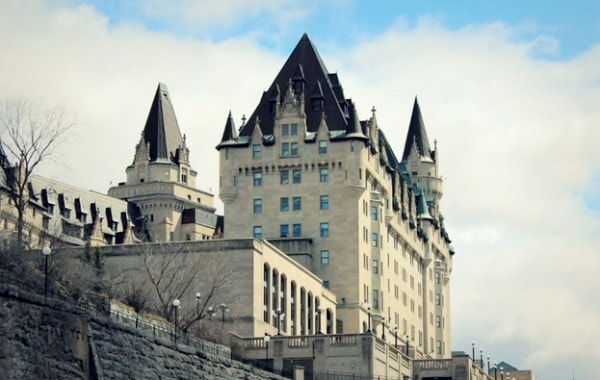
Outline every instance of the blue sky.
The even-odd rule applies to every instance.
[[[193,24],[181,23],[179,18],[153,14],[139,9],[138,1],[89,1],[101,12],[106,15],[112,25],[134,22],[142,24],[150,30],[176,33],[182,36],[207,37],[217,41],[242,35],[249,30],[261,29],[262,35],[259,41],[267,47],[285,51],[292,45],[302,33],[307,32],[312,36],[323,40],[332,39],[343,46],[350,46],[358,40],[382,33],[401,20],[404,28],[414,27],[422,17],[433,18],[448,29],[459,29],[469,25],[476,25],[499,22],[517,26],[519,30],[515,35],[516,39],[540,35],[556,40],[560,46],[558,51],[545,57],[555,59],[571,58],[596,42],[600,33],[600,5],[595,1],[580,0],[576,1],[495,1],[491,0],[475,1],[460,0],[451,2],[444,0],[410,1],[406,0],[388,1],[324,1],[320,4],[310,1],[309,14],[286,27],[264,21],[270,17],[269,9],[262,9],[258,12],[238,16],[233,24],[226,23],[219,25],[210,24],[210,28],[204,28],[202,23]]]
[[[110,185],[124,180],[126,166],[130,164],[158,82],[167,84],[182,133],[186,133],[193,167],[200,173],[198,188],[214,192],[218,208],[218,156],[215,148],[230,110],[239,126],[243,114],[249,116],[304,32],[308,33],[330,72],[337,72],[346,95],[355,101],[360,119],[369,118],[371,106],[376,106],[378,123],[397,152],[402,149],[414,98],[417,94],[430,140],[437,139],[441,173],[445,180],[442,209],[456,252],[452,277],[452,349],[469,351],[473,340],[496,360],[535,370],[543,380],[571,378],[573,369],[577,379],[596,378],[600,349],[600,299],[595,288],[600,262],[600,148],[600,1],[354,1],[232,0],[224,1],[166,0],[88,2],[73,0],[8,0],[0,4],[0,98],[24,98],[63,106],[75,113],[78,123],[71,140],[62,150],[59,163],[40,167],[40,174],[105,193]]]

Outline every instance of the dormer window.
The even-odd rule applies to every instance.
[[[181,181],[182,183],[187,184],[188,175],[188,171],[185,167],[184,169],[183,167],[181,177]]]
[[[324,104],[323,100],[319,98],[317,99],[312,99],[312,110],[315,111],[319,111],[323,110]]]

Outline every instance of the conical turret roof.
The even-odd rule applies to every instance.
[[[417,98],[415,97],[412,113],[402,158],[402,160],[406,160],[410,154],[413,144],[416,144],[419,151],[419,155],[422,156],[431,157],[431,153],[432,153],[424,124]]]
[[[167,160],[177,162],[177,148],[182,144],[183,140],[167,88],[165,84],[160,83],[156,91],[143,132],[144,140],[150,144],[150,161]]]

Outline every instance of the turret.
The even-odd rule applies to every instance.
[[[437,218],[439,214],[439,202],[442,196],[443,190],[443,180],[439,175],[437,158],[438,159],[437,151],[431,150],[418,101],[415,97],[412,113],[402,158],[402,162],[406,165],[406,169],[412,180],[422,191],[433,218]]]

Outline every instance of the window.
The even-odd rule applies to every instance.
[[[373,247],[377,247],[378,245],[378,234],[376,233],[372,233],[372,245]]]
[[[373,274],[378,274],[378,260],[375,260],[375,258],[372,262],[372,268]]]
[[[261,158],[261,145],[259,144],[254,144],[252,147],[252,158],[255,159]]]
[[[293,197],[293,211],[301,211],[302,205],[301,201],[301,197]]]
[[[320,236],[323,237],[328,237],[329,235],[329,224],[326,222],[322,223],[320,223]]]
[[[330,287],[330,282],[328,280],[324,280],[323,283],[323,287],[325,287],[327,289],[331,288]]]
[[[298,134],[298,124],[291,124],[290,127],[290,135],[295,136],[299,135]]]
[[[284,197],[280,198],[280,211],[283,212],[288,212],[289,210],[289,198],[287,197]]]
[[[326,154],[327,152],[327,141],[325,140],[320,140],[319,143],[319,154]]]
[[[329,208],[329,200],[328,195],[321,195],[320,198],[320,209],[323,210],[328,210]]]
[[[262,213],[262,199],[254,199],[253,202],[253,213]]]
[[[435,319],[435,325],[437,328],[441,328],[442,327],[441,316],[436,316]]]
[[[298,144],[297,142],[294,142],[290,143],[290,154],[293,158],[294,157],[298,156]]]
[[[373,308],[375,309],[379,309],[379,294],[378,290],[373,290],[372,292],[372,296]]]
[[[378,220],[378,210],[377,206],[371,206],[371,219],[375,221]]]
[[[435,294],[435,304],[437,305],[441,305],[441,298],[440,294]]]
[[[254,239],[259,240],[263,239],[262,238],[262,226],[254,226],[253,229],[253,233]]]
[[[283,142],[281,148],[281,156],[284,157],[289,157],[290,155],[290,144],[286,142]]]
[[[187,184],[188,172],[189,171],[185,168],[183,168],[182,171],[181,178],[181,182]]]
[[[321,265],[328,265],[329,263],[329,251],[327,250],[322,250],[320,253],[320,254]]]
[[[328,168],[320,168],[320,182],[324,183],[329,181],[329,173]]]
[[[289,237],[289,225],[287,224],[284,224],[280,225],[280,237]]]
[[[280,184],[285,185],[289,184],[289,171],[287,170],[281,170],[280,173]]]
[[[293,224],[293,237],[301,237],[302,235],[302,228],[301,224]]]
[[[300,184],[301,182],[301,171],[300,169],[297,169],[293,170],[293,183],[296,184]]]
[[[436,270],[434,274],[435,278],[435,282],[436,284],[440,284],[441,283],[441,279],[440,272],[437,271]]]
[[[254,172],[253,175],[253,183],[255,187],[258,186],[262,186],[262,172]]]
[[[289,124],[283,124],[281,130],[282,137],[283,136],[288,136],[289,134]]]

